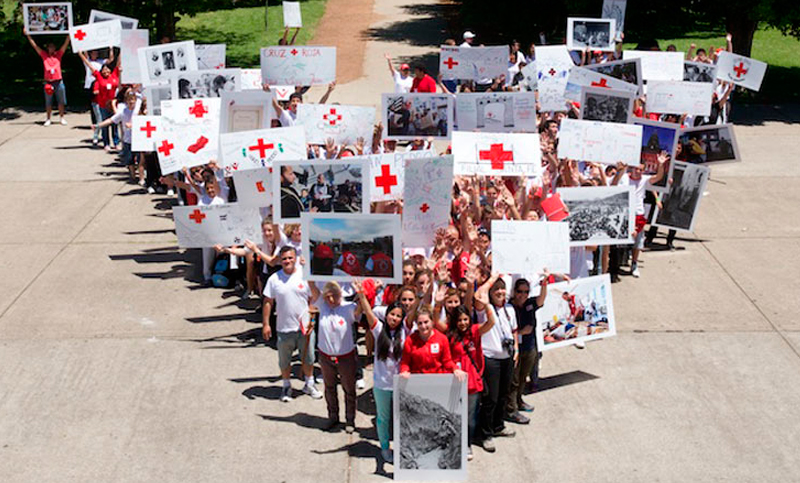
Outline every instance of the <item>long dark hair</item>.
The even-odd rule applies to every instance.
[[[448,338],[451,343],[463,340],[464,335],[458,328],[458,320],[462,314],[471,317],[469,309],[465,305],[460,305],[453,308],[451,312],[447,314],[448,320]]]
[[[394,360],[399,361],[402,356],[403,347],[402,330],[402,324],[395,329],[393,335],[387,320],[383,325],[382,329],[376,341],[376,351],[378,359],[384,361],[391,355]],[[387,319],[389,313],[396,309],[400,309],[404,320],[406,315],[405,310],[399,302],[394,302],[387,307],[386,314]]]

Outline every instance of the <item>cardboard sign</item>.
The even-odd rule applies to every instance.
[[[435,156],[434,150],[416,150],[418,151],[398,152],[364,156],[369,160],[371,181],[370,198],[371,202],[381,202],[402,199],[405,182],[405,165],[407,160],[413,160],[423,158],[431,158]]]
[[[354,145],[358,138],[362,138],[365,144],[371,143],[375,119],[375,107],[317,104],[299,104],[297,112],[296,125],[302,126],[305,131],[307,142],[313,144],[325,144],[328,139],[333,139],[337,144],[346,145]]]
[[[486,92],[482,93],[456,93],[455,110],[458,124],[457,128],[462,131],[517,132],[523,131],[532,132],[537,132],[537,122],[535,96],[534,92]]]
[[[614,165],[620,161],[631,166],[638,166],[640,161],[642,130],[643,126],[595,121],[567,119],[562,120],[559,132],[558,157]]]
[[[219,164],[229,174],[239,170],[257,169],[263,167],[271,167],[274,162],[307,159],[305,132],[298,126],[290,127],[226,133],[220,135]]]
[[[713,84],[701,82],[665,81],[650,81],[647,85],[647,93],[646,106],[648,112],[678,114],[687,114],[695,116],[710,116],[713,91]]]
[[[625,50],[623,53],[623,60],[641,59],[641,70],[643,79],[647,81],[655,80],[658,81],[679,81],[683,79],[683,72],[684,52],[652,51],[645,51]]]
[[[302,19],[300,6],[300,2],[288,2],[284,1],[282,4],[284,27],[289,28],[302,28]]]
[[[118,19],[109,21],[97,23],[74,26],[70,28],[69,32],[72,48],[74,53],[106,48],[110,46],[121,47],[122,37],[122,27],[121,23]]]
[[[232,175],[236,190],[237,202],[240,206],[262,208],[272,206],[272,173],[271,168],[264,167],[255,169],[243,170],[234,171]]]
[[[295,86],[300,85],[307,86],[311,85],[328,84],[336,79],[336,47],[302,46],[273,46],[260,49],[262,80],[269,85],[288,85]]]
[[[460,47],[442,45],[440,53],[439,71],[444,79],[449,80],[456,79],[465,80],[484,81],[493,79],[507,73],[509,54],[508,46],[474,47]]]
[[[754,91],[759,91],[767,67],[767,63],[761,61],[725,51],[718,54],[717,63],[717,79],[727,81]]]
[[[429,247],[433,245],[436,230],[449,226],[453,178],[453,156],[439,156],[439,157],[405,160],[405,176],[403,214],[403,246],[408,247]]]
[[[542,174],[543,170],[541,163],[541,151],[538,133],[503,133],[471,132],[455,131],[452,137],[452,150],[455,162],[455,174],[460,175],[477,174],[499,176],[537,176]]]
[[[156,132],[156,150],[163,175],[179,171],[184,167],[191,167],[206,164],[218,157],[220,99],[187,99],[162,101],[161,106],[162,117],[161,121],[161,132]]]
[[[262,88],[261,72],[260,69],[241,69],[241,78],[242,90],[261,90]]]
[[[161,128],[161,116],[145,115],[136,115],[132,117],[131,140],[131,149],[135,152],[151,152],[155,151],[155,139]]]
[[[569,73],[574,64],[568,52],[566,45],[557,45],[555,46],[536,46],[537,90],[539,94],[540,111],[567,111],[565,92]]]
[[[173,216],[175,223],[179,248],[207,248],[219,244],[224,246],[243,245],[246,239],[258,244],[263,243],[263,238],[261,230],[261,218],[258,208],[250,208],[234,203],[230,204],[203,206],[198,205],[188,206],[177,206],[173,208]]]
[[[491,224],[492,244],[492,272],[504,274],[541,274],[545,268],[554,273],[570,273],[570,263],[569,224],[560,222],[492,220]]]

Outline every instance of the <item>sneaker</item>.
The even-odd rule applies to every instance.
[[[354,423],[347,423],[345,427],[345,432],[348,434],[352,434],[355,432],[355,428]]]
[[[510,438],[515,437],[516,433],[515,431],[507,427],[504,427],[503,429],[495,433],[494,437],[508,437]]]
[[[97,147],[98,145],[98,139],[93,139],[92,142],[93,147]]]
[[[291,386],[284,386],[283,388],[282,386],[281,396],[280,400],[283,402],[290,402],[292,398],[291,395]]]
[[[508,414],[503,418],[507,421],[523,425],[530,423],[530,419],[523,415],[518,412],[514,412],[513,414]]]
[[[363,378],[356,380],[356,388],[360,390],[361,390],[365,389],[366,385],[364,378]]]
[[[67,121],[62,117],[60,120],[60,124],[63,125],[67,125]]]
[[[519,411],[520,410],[526,412],[533,412],[534,410],[534,406],[529,404],[525,402],[522,402],[518,404]]]
[[[579,341],[574,344],[575,348],[580,349],[585,349],[586,345],[585,346],[585,341]]]
[[[471,447],[472,446],[468,447],[468,451],[467,458],[468,461],[472,461],[473,459],[473,453]]]
[[[166,195],[170,197],[174,196],[175,194],[173,189],[171,187],[169,190],[168,188]]]
[[[47,119],[44,123],[43,125],[46,127],[51,125],[51,120],[49,119]]]
[[[482,447],[485,451],[489,453],[493,453],[497,450],[495,446],[492,438],[485,438],[482,443]]]
[[[138,184],[140,186],[145,186],[145,180],[143,179],[139,179]]]
[[[314,399],[321,399],[323,398],[323,394],[315,387],[311,385],[306,384],[303,389],[303,393],[308,395]]]
[[[155,194],[156,190],[151,186],[152,187],[148,187],[147,190],[148,194]]]
[[[634,278],[639,278],[640,276],[640,272],[638,266],[634,266],[632,269],[631,274]]]
[[[111,147],[109,145],[105,145],[107,146],[104,146],[104,151],[108,153],[112,152],[111,151]]]
[[[384,462],[388,463],[389,464],[393,464],[393,453],[391,450],[387,449],[382,449],[381,452],[381,456]]]

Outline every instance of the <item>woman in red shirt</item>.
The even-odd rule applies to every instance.
[[[111,117],[114,113],[112,102],[116,95],[119,86],[118,65],[112,70],[108,64],[103,65],[99,71],[91,64],[83,52],[79,52],[79,56],[83,62],[92,72],[95,78],[95,82],[93,86],[93,102],[99,106],[101,115],[101,119],[98,123]],[[102,129],[102,138],[105,151],[116,149],[119,142],[118,134],[116,128],[112,126],[113,145],[109,146],[109,127],[97,128],[95,129]]]
[[[466,380],[466,373],[457,367],[453,362],[450,352],[450,345],[447,339],[442,333],[435,330],[432,314],[432,309],[428,306],[423,306],[416,310],[416,318],[417,331],[407,337],[404,346],[400,367],[400,375],[407,378],[411,373],[420,374],[432,374],[453,373],[461,381]]]

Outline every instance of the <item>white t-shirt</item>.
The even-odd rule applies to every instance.
[[[374,363],[373,367],[374,383],[374,387],[383,390],[393,390],[393,376],[399,373],[399,360],[394,360],[390,353],[385,360],[378,359],[377,342],[383,329],[383,322],[378,320],[372,331],[373,336],[376,342],[376,347],[374,353]],[[402,327],[405,324],[401,324],[401,326],[396,329],[400,331],[401,345],[404,343],[406,334]]]
[[[289,127],[294,126],[297,114],[293,112],[289,109],[283,109],[280,114],[279,119],[282,127]]]
[[[121,123],[123,134],[123,142],[130,144],[131,142],[132,132],[131,128],[126,125],[132,122],[132,118],[135,112],[139,110],[140,103],[138,100],[133,110],[129,109],[126,105],[120,104],[115,114],[111,116],[111,121],[114,123]]]
[[[395,71],[394,75],[395,93],[409,93],[412,87],[413,83],[413,76],[409,75],[403,78],[399,71]]]
[[[324,301],[319,304],[319,321],[317,337],[319,351],[328,356],[341,356],[347,354],[355,350],[355,345],[353,339],[353,324],[355,320],[356,303],[342,303],[336,307],[331,307]]]
[[[95,60],[89,60],[89,64],[92,66],[92,70],[84,64],[85,70],[85,76],[84,89],[90,89],[95,80],[93,73],[94,70],[100,71],[102,67],[107,60],[99,58]]]
[[[649,182],[652,176],[650,175],[642,175],[640,180],[634,180],[629,177],[628,180],[628,184],[634,187],[634,207],[636,215],[645,215],[644,204],[645,195],[647,190],[652,188]]]
[[[490,330],[482,336],[482,348],[484,356],[495,359],[508,359],[510,356],[502,346],[502,341],[506,339],[514,340],[514,332],[517,328],[516,313],[512,304],[507,304],[499,309],[493,306],[490,307],[494,312],[496,321]],[[479,313],[478,318],[479,323],[483,323],[485,319],[485,314]]]
[[[296,266],[294,271],[290,276],[282,269],[270,276],[263,291],[264,296],[275,300],[277,322],[276,327],[278,332],[288,332],[299,331],[301,322],[304,328],[308,326],[309,320],[309,306],[308,301],[311,294],[310,288],[303,278],[301,269]]]
[[[593,264],[593,258],[592,253],[584,247],[570,247],[570,278],[574,279],[588,277]]]

